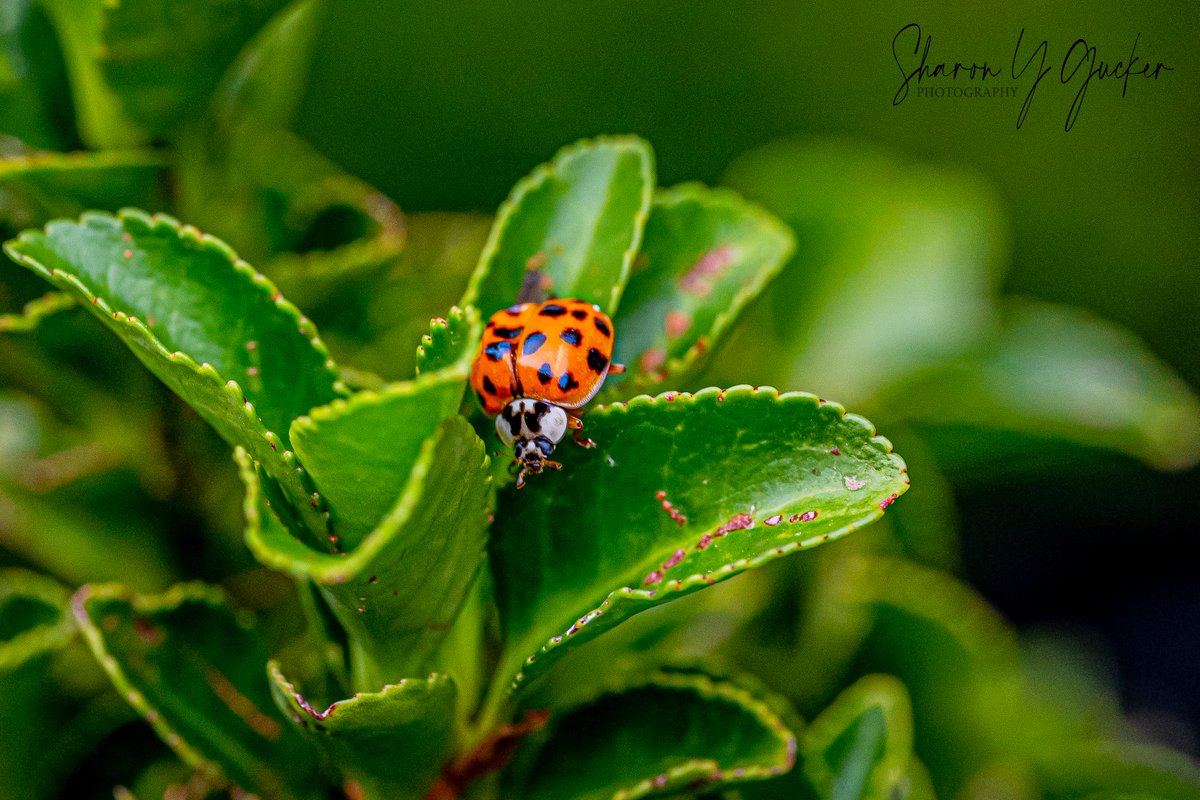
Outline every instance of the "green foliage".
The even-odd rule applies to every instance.
[[[0,157],[0,225],[14,236],[4,251],[30,274],[4,276],[0,322],[0,557],[37,569],[0,571],[0,716],[9,722],[0,798],[62,794],[67,773],[120,784],[117,796],[247,790],[265,798],[820,798],[967,797],[996,784],[1031,797],[1200,796],[1200,777],[1168,753],[1116,745],[1119,717],[1101,700],[1083,710],[1061,699],[1104,694],[1078,676],[1047,678],[998,614],[941,568],[955,564],[955,514],[945,473],[965,464],[991,476],[1001,468],[978,441],[950,460],[937,443],[947,430],[1087,445],[1176,469],[1200,459],[1200,406],[1189,389],[1125,333],[1065,308],[996,299],[1005,240],[997,200],[978,178],[841,143],[775,145],[738,161],[728,180],[749,197],[692,183],[659,190],[650,144],[628,135],[571,144],[518,183],[493,220],[458,213],[404,216],[393,202],[288,131],[321,17],[321,2],[93,3],[47,0],[45,9],[22,2],[0,41],[0,124],[30,145],[93,149]],[[532,280],[542,292],[595,301],[614,317],[617,360],[628,364],[583,418],[595,449],[559,446],[562,470],[532,477],[520,492],[505,479],[492,426],[464,390],[484,321]],[[748,386],[747,381],[837,393],[910,440],[922,470],[910,505],[908,467],[868,420],[814,394]],[[78,130],[66,130],[12,73],[73,97]],[[151,753],[125,743],[134,711],[169,748]],[[52,32],[62,63],[30,60]],[[118,754],[111,775],[88,764]]]

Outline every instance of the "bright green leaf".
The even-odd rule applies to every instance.
[[[229,443],[245,447],[282,486],[292,505],[298,508],[314,538],[324,533],[325,521],[318,513],[319,501],[290,451],[287,433],[291,420],[338,395],[336,371],[312,324],[265,279],[221,242],[165,216],[126,210],[116,217],[90,212],[78,222],[55,221],[42,231],[28,231],[5,245],[6,253],[91,309],[153,373],[196,409]]]
[[[75,616],[91,649],[120,692],[179,756],[217,781],[222,775],[266,798],[307,797],[313,793],[310,751],[274,707],[264,669],[267,659],[263,646],[249,622],[231,610],[218,590],[197,584],[180,585],[160,596],[139,596],[116,584],[84,585],[73,598]]]
[[[895,391],[903,393],[903,401],[895,404],[896,409],[925,426],[967,426],[1034,435],[1041,438],[1115,450],[1140,459],[1159,469],[1184,469],[1200,461],[1200,401],[1192,389],[1130,332],[1078,309],[1027,300],[1009,303],[1005,308],[1000,333],[963,358],[919,374]],[[971,454],[976,461],[996,458],[991,451]]]
[[[586,140],[562,149],[551,162],[542,165],[517,184],[499,210],[488,241],[460,306],[475,305],[486,317],[516,301],[528,266],[538,266],[548,292],[560,297],[578,297],[601,305],[611,316],[616,310],[634,258],[640,245],[654,186],[653,157],[649,146],[638,138],[623,136]]]
[[[873,675],[861,679],[846,690],[812,722],[802,739],[800,751],[803,768],[822,800],[889,800],[905,787],[912,753],[912,712],[905,686],[895,679],[884,675]]]
[[[609,694],[553,719],[540,747],[532,746],[513,767],[508,796],[539,800],[600,800],[675,795],[682,789],[754,781],[783,773],[793,767],[797,739],[770,704],[734,684],[698,674],[661,673],[642,685]]]
[[[707,389],[694,396],[672,393],[599,408],[586,415],[587,434],[598,442],[596,450],[582,451],[565,442],[560,448],[562,472],[533,476],[527,489],[502,495],[490,549],[507,649],[500,679],[531,680],[568,648],[587,640],[636,613],[797,550],[815,546],[872,522],[908,487],[904,464],[867,421],[810,395],[743,388]]]
[[[350,553],[334,554],[315,551],[294,537],[262,503],[258,476],[242,456],[242,476],[247,488],[245,504],[247,545],[266,566],[316,581],[335,615],[347,631],[352,649],[353,685],[361,691],[375,691],[384,683],[421,674],[452,623],[483,555],[487,527],[486,506],[488,495],[487,460],[480,441],[466,421],[454,416],[424,441],[402,480],[393,486],[393,502],[371,532]]]
[[[743,324],[724,353],[719,375],[737,375],[738,379],[810,387],[855,403],[866,402],[879,388],[903,374],[961,352],[993,327],[991,298],[997,287],[1003,261],[1003,215],[994,192],[975,175],[929,165],[909,164],[859,144],[832,141],[811,143],[779,142],[746,155],[733,164],[726,182],[779,216],[797,233],[796,254],[774,283],[769,298],[751,324]]]
[[[166,133],[187,117],[207,107],[208,101],[225,71],[247,42],[286,4],[286,0],[249,0],[232,4],[223,0],[203,0],[194,3],[181,0],[122,0],[118,3],[103,4],[102,38],[104,47],[100,64],[105,77],[130,117],[156,134]]]
[[[290,434],[294,447],[320,492],[338,509],[333,520],[341,550],[353,550],[376,526],[393,505],[416,462],[422,446],[444,420],[455,414],[461,403],[466,370],[432,374],[412,381],[388,385],[378,392],[366,391],[315,409],[293,423]]]
[[[454,306],[447,318],[436,317],[431,321],[428,334],[422,337],[422,344],[417,347],[416,371],[418,375],[444,369],[454,369],[465,380],[482,332],[482,327],[478,313],[469,306],[465,311]]]
[[[355,694],[352,698],[335,701],[322,711],[317,710],[283,674],[278,664],[272,660],[268,667],[273,695],[278,706],[330,760],[342,773],[360,783],[366,800],[419,800],[433,782],[452,748],[456,690],[453,681],[444,675],[432,675],[427,679],[402,679],[375,692]]]
[[[710,189],[699,184],[687,184],[657,193],[647,222],[640,255],[635,262],[620,312],[614,319],[617,334],[614,360],[628,364],[632,374],[620,388],[627,396],[637,389],[661,384],[669,376],[676,385],[690,373],[701,356],[715,344],[746,303],[753,299],[784,265],[795,243],[789,230],[774,217],[728,190]]]

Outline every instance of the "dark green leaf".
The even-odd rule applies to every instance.
[[[867,421],[810,395],[737,387],[727,390],[707,389],[694,396],[672,393],[596,409],[586,416],[587,433],[600,444],[594,451],[578,451],[570,444],[561,445],[562,472],[533,476],[527,489],[502,495],[491,550],[506,645],[500,680],[533,678],[566,649],[595,636],[633,614],[797,550],[821,544],[875,520],[908,485],[904,464]]]
[[[1193,800],[1200,796],[1200,769],[1192,759],[1180,753],[1161,747],[1130,743],[1106,743],[1082,744],[1063,752],[1054,752],[1038,772],[1047,796],[1056,800]]]
[[[70,146],[70,105],[69,86],[62,54],[53,29],[41,4],[33,0],[10,0],[5,6],[5,17],[0,22],[0,131],[38,149],[62,149]]]
[[[788,386],[816,387],[847,402],[865,403],[879,388],[903,374],[961,352],[990,330],[993,320],[992,301],[1003,265],[1003,214],[994,192],[975,175],[929,165],[911,164],[856,143],[829,141],[812,143],[780,142],[745,155],[730,168],[726,182],[779,216],[797,233],[797,252],[774,283],[768,303],[761,304],[751,324],[743,324],[724,352],[718,375]]]
[[[518,183],[499,210],[489,239],[460,306],[477,306],[485,317],[515,302],[528,266],[539,267],[547,291],[560,297],[578,297],[601,305],[610,315],[616,311],[632,262],[640,244],[654,186],[653,157],[649,146],[640,139],[624,136],[582,141],[561,150],[550,163],[544,164]]]
[[[179,756],[215,780],[223,776],[267,798],[306,797],[314,793],[311,752],[274,707],[264,668],[267,660],[263,645],[247,620],[231,610],[218,590],[197,584],[181,585],[161,596],[137,596],[116,584],[84,586],[73,597],[75,616],[91,648],[119,691]]]
[[[270,567],[316,581],[351,640],[354,687],[361,691],[375,691],[384,683],[421,674],[456,616],[483,554],[486,533],[487,463],[481,443],[466,420],[455,416],[423,442],[403,478],[393,486],[393,501],[374,529],[348,554],[329,554],[313,550],[294,537],[262,503],[257,475],[243,457],[241,473],[246,484],[247,544],[258,559]]]
[[[51,292],[26,304],[20,314],[0,314],[0,334],[15,332],[27,332],[36,328],[43,319],[56,313],[76,307],[76,301],[68,295],[58,292]]]
[[[1200,460],[1200,402],[1192,389],[1130,332],[1075,308],[1022,300],[1006,305],[1000,333],[961,359],[920,373],[896,390],[904,399],[894,407],[924,426],[961,425],[1035,435],[1042,438],[1116,450],[1141,459],[1159,469],[1185,469]],[[985,461],[994,457],[991,453],[974,453],[975,459]]]
[[[352,698],[336,701],[320,712],[286,679],[275,661],[269,664],[271,686],[277,705],[346,776],[358,782],[368,800],[416,800],[423,797],[450,753],[453,742],[455,691],[454,682],[444,675],[432,675],[427,679],[402,679],[375,692],[355,694]]]
[[[628,364],[632,386],[620,385],[621,392],[629,396],[634,390],[662,384],[668,375],[677,386],[693,370],[701,356],[713,346],[742,309],[775,276],[790,254],[795,242],[789,230],[774,217],[728,190],[710,189],[698,184],[687,184],[657,193],[646,226],[643,242],[618,315],[613,319],[617,332],[614,360]]]
[[[0,226],[8,226],[14,231],[42,225],[56,217],[76,217],[87,210],[104,210],[115,211],[124,206],[135,205],[155,210],[165,207],[166,201],[162,191],[162,181],[166,162],[161,154],[141,150],[65,153],[43,152],[0,159],[0,187],[6,200],[0,207]]]
[[[912,712],[907,693],[899,681],[885,675],[873,675],[861,679],[845,691],[812,722],[801,741],[800,754],[804,771],[823,800],[889,800],[904,791],[912,753]]]
[[[790,770],[795,758],[796,738],[770,704],[732,683],[697,674],[664,673],[639,686],[605,696],[553,719],[542,746],[532,745],[514,765],[507,796],[539,800],[592,800],[676,796],[681,790],[758,780]]]
[[[212,113],[219,123],[232,124],[240,118],[252,117],[256,122],[283,128],[290,126],[306,86],[313,41],[318,31],[323,2],[319,0],[296,0],[277,14],[251,40],[225,74],[215,93]]]
[[[77,222],[55,221],[43,231],[29,231],[5,245],[6,253],[88,307],[131,348],[135,355],[158,377],[198,411],[229,443],[245,447],[281,485],[315,539],[326,527],[306,475],[299,471],[286,436],[291,421],[315,406],[328,402],[338,394],[336,370],[312,324],[265,279],[221,242],[165,216],[126,210],[118,216],[90,213]]]
[[[102,32],[105,9],[113,7],[93,0],[55,0],[42,4],[55,25],[69,72],[76,121],[80,137],[89,147],[100,150],[134,146],[144,143],[145,135],[124,114],[116,95],[101,74],[97,54],[103,50]]]
[[[104,5],[102,70],[130,117],[154,133],[164,134],[188,116],[205,108],[224,71],[250,39],[286,4],[286,0],[248,0],[236,3],[219,0],[188,2],[181,0],[123,0],[119,3]]]
[[[0,769],[5,777],[0,783],[0,799],[15,800],[49,795],[49,788],[58,778],[53,771],[55,750],[60,744],[63,687],[56,685],[50,670],[52,657],[63,649],[74,637],[75,631],[68,604],[69,593],[60,583],[41,575],[20,569],[2,569],[0,573],[0,717],[4,725],[3,745],[0,749]]]

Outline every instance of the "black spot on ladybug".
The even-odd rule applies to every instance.
[[[611,337],[611,330],[608,324],[598,316],[594,318],[594,324],[597,330],[606,337]]]
[[[496,327],[493,332],[496,337],[503,339],[513,339],[519,336],[523,331],[523,327],[506,328]]]
[[[568,344],[574,346],[578,346],[582,339],[582,334],[577,328],[565,328],[560,334],[560,339]]]
[[[571,312],[571,316],[578,320],[582,320],[586,318],[588,314],[588,312],[582,309],[576,309]]]
[[[540,382],[544,385],[549,383],[553,377],[553,373],[551,365],[548,363],[544,363],[538,368],[537,376]]]
[[[561,316],[568,312],[564,306],[556,304],[546,304],[538,312],[540,316],[555,317]]]
[[[590,368],[598,374],[602,372],[608,364],[608,358],[595,348],[590,348],[587,357],[587,363]]]
[[[558,384],[561,391],[566,392],[579,387],[579,383],[575,380],[570,372],[565,372],[560,377]]]
[[[512,404],[503,409],[501,416],[507,423],[514,438],[520,434],[521,426],[521,414],[514,411]]]
[[[546,404],[539,402],[534,404],[532,410],[524,413],[524,419],[525,427],[531,432],[536,434],[540,432],[540,420],[548,410]]]
[[[490,394],[495,395],[497,394],[497,389],[491,378],[485,375],[482,380],[483,389]]]
[[[486,357],[491,361],[495,362],[500,360],[505,357],[510,353],[512,345],[511,341],[498,341],[490,343],[486,346],[484,352]]]
[[[522,351],[524,355],[529,355],[535,353],[542,345],[546,340],[546,334],[539,331],[532,333],[525,339]]]

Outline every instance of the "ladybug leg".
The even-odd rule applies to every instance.
[[[626,372],[626,365],[617,363],[613,363],[609,365],[608,374],[613,375],[621,374]]]
[[[572,431],[573,438],[576,443],[585,448],[592,448],[596,446],[596,443],[582,434],[583,426],[583,422],[581,418],[572,415],[568,415],[568,426]]]

